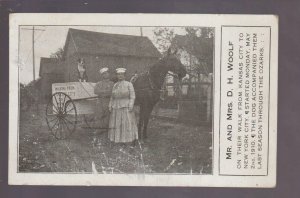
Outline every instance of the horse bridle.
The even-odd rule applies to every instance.
[[[178,79],[179,78],[178,74],[170,73],[168,70],[168,73],[166,73]]]

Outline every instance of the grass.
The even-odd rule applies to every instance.
[[[106,133],[80,127],[80,122],[78,128],[72,136],[66,140],[58,140],[53,137],[49,131],[41,110],[38,115],[32,111],[25,112],[21,112],[20,119],[19,142],[19,172],[78,172],[91,173],[93,172],[111,174],[126,173],[137,173],[158,174],[162,173],[195,174],[210,174],[212,171],[212,136],[211,127],[203,126],[193,126],[180,123],[152,118],[148,127],[148,138],[142,145],[140,142],[134,147],[122,144],[116,144],[109,141]],[[82,121],[82,117],[78,118]]]

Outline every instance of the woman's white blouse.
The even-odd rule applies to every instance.
[[[110,104],[109,104],[113,109],[126,108],[132,108],[134,104],[135,96],[135,92],[132,83],[124,80],[125,81],[118,81],[118,82],[114,84],[110,101]]]

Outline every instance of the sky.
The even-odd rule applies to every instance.
[[[40,58],[43,57],[50,57],[51,53],[56,52],[58,48],[63,48],[66,40],[68,29],[70,28],[86,30],[98,32],[132,35],[141,35],[140,27],[122,27],[88,26],[35,26],[35,29],[41,29],[45,31],[35,31],[34,41],[35,61],[35,74],[36,80],[39,76]],[[32,46],[32,30],[27,30],[33,27],[28,26],[24,27],[20,26],[19,54],[20,76],[20,82],[26,84],[33,80],[33,69]],[[147,36],[155,45],[154,39],[154,35],[153,31],[156,27],[142,27],[143,36]],[[175,34],[183,34],[186,32],[181,28],[173,28]]]

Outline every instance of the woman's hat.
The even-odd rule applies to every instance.
[[[117,68],[116,71],[116,73],[125,73],[126,72],[126,68]]]
[[[106,67],[102,68],[99,70],[100,74],[101,74],[108,71],[108,69],[109,68]]]

